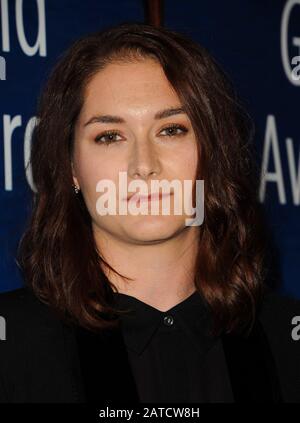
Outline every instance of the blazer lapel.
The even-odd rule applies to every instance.
[[[88,402],[114,401],[139,402],[138,394],[130,364],[120,325],[114,329],[104,330],[101,334],[97,334],[79,327],[76,330],[76,335],[83,386],[85,393],[85,401]]]
[[[249,336],[235,335],[225,334],[222,338],[223,347],[230,377],[233,394],[236,402],[273,402],[283,402],[282,396],[274,359],[261,323],[257,320],[252,329]]]

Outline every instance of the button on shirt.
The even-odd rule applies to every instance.
[[[141,402],[234,402],[221,339],[209,336],[207,332],[210,319],[210,314],[199,292],[195,291],[190,296],[167,311],[163,312],[132,296],[120,293],[114,293],[115,304],[122,310],[127,310],[126,314],[121,316],[121,326],[123,335],[139,396]]]

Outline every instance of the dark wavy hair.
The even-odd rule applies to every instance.
[[[149,58],[155,59],[162,67],[168,80],[176,91],[192,123],[201,152],[198,156],[197,179],[205,180],[204,222],[199,228],[199,244],[195,276],[195,285],[213,315],[212,332],[216,334],[243,331],[254,323],[258,306],[263,296],[267,271],[265,225],[262,209],[258,201],[258,168],[253,145],[254,123],[235,91],[229,77],[207,50],[184,34],[160,27],[134,22],[124,23],[82,37],[60,56],[50,75],[38,100],[37,123],[33,131],[30,162],[35,190],[32,199],[32,212],[18,247],[17,262],[22,270],[25,283],[41,301],[50,306],[67,322],[72,322],[94,331],[114,326],[121,311],[116,309],[113,303],[113,285],[101,268],[102,264],[115,271],[103,258],[94,241],[90,217],[81,193],[74,195],[71,165],[73,154],[74,126],[83,105],[86,85],[95,74],[111,63],[122,61],[128,62]]]

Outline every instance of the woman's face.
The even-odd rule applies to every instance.
[[[94,235],[98,237],[109,235],[127,243],[145,243],[158,242],[176,235],[186,227],[185,218],[191,218],[191,214],[186,214],[183,205],[183,196],[177,200],[183,209],[180,215],[174,214],[174,195],[170,195],[170,213],[163,215],[161,211],[162,199],[158,200],[159,214],[151,215],[151,202],[146,203],[148,215],[127,213],[123,215],[117,214],[100,215],[97,211],[96,205],[103,192],[96,192],[97,183],[103,179],[111,181],[116,188],[116,205],[120,200],[127,206],[127,201],[123,199],[124,195],[119,195],[119,172],[127,172],[126,197],[133,194],[127,189],[132,180],[143,180],[151,194],[151,180],[168,181],[179,180],[184,191],[183,180],[195,180],[197,163],[197,147],[195,134],[188,116],[183,111],[172,115],[154,116],[159,112],[172,108],[180,108],[182,105],[176,93],[166,78],[160,65],[150,58],[132,63],[110,64],[94,76],[86,87],[84,104],[75,127],[74,154],[72,165],[74,183],[80,187],[85,202],[91,216]],[[100,120],[95,117],[106,115],[117,117],[114,122],[108,118]],[[103,131],[114,131],[114,135],[104,135]],[[172,129],[171,125],[179,125]],[[108,139],[112,143],[105,143]]]

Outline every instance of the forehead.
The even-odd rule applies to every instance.
[[[151,59],[145,59],[134,62],[126,63],[115,63],[107,65],[104,69],[95,74],[86,87],[84,99],[83,111],[95,111],[101,107],[112,107],[116,110],[125,107],[145,107],[145,103],[150,107],[151,105],[159,107],[168,103],[180,103],[176,92],[166,77],[160,64]]]

